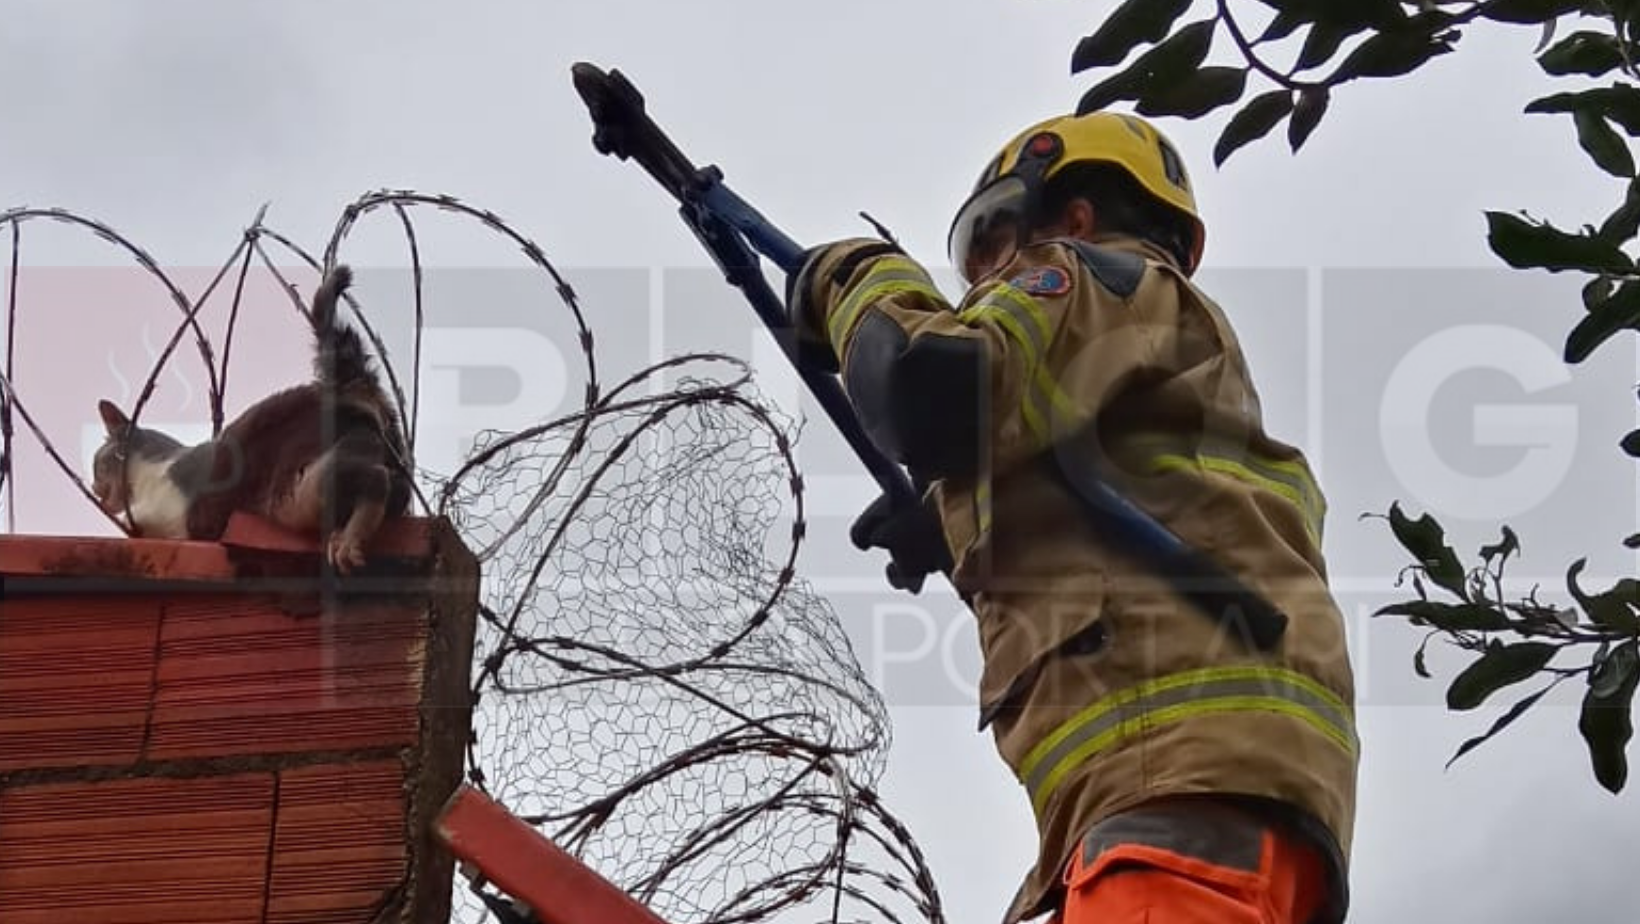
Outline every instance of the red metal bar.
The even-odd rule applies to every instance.
[[[542,924],[667,924],[662,918],[480,792],[463,783],[450,798],[435,823],[435,836],[460,860],[479,869],[486,879],[516,900],[528,906]]]

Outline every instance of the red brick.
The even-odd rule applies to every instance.
[[[335,615],[296,617],[227,596],[167,604],[161,635],[148,758],[158,760],[204,755],[219,756],[394,747],[414,744],[419,733],[418,703],[421,697],[426,633],[425,620],[401,607],[357,605]]]
[[[274,844],[274,862],[269,881],[268,924],[303,924],[367,919],[363,914],[406,877],[408,856],[405,842],[406,782],[403,766],[397,760],[337,766],[315,767],[283,772]]]
[[[0,606],[0,771],[130,763],[139,756],[153,683],[160,606],[153,600],[77,598],[20,599]]]
[[[290,532],[268,521],[237,512],[231,518],[222,538],[222,545],[231,548],[243,548],[264,551],[309,554],[316,556],[322,550],[316,539]],[[424,557],[432,542],[432,521],[423,519],[404,519],[386,522],[366,548],[366,555],[408,557]]]
[[[225,548],[215,543],[143,539],[87,537],[52,537],[9,535],[0,537],[0,575],[67,577],[77,575],[107,578],[231,580],[234,572]]]
[[[356,581],[347,604],[315,607],[321,586],[305,575],[315,551],[280,537],[241,532],[233,545],[0,536],[0,572],[13,594],[0,600],[0,924],[367,924],[370,910],[398,886],[409,920],[447,920],[452,858],[425,845],[432,814],[459,780],[471,713],[467,691],[477,586],[476,563],[445,524],[411,523],[385,537],[383,547],[404,558],[383,572],[419,576]],[[249,580],[235,579],[235,563],[248,567]],[[286,613],[286,602],[311,615]]]
[[[60,924],[69,908],[71,920],[101,924],[260,923],[265,889],[268,844],[273,823],[274,777],[268,773],[198,779],[139,779],[32,786],[0,790],[0,918],[8,924]]]

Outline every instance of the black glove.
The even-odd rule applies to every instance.
[[[926,575],[938,572],[950,572],[953,563],[938,514],[929,503],[920,503],[911,507],[895,506],[890,496],[884,493],[871,503],[854,522],[850,530],[850,539],[858,549],[882,548],[889,551],[891,559],[885,570],[888,583],[894,588],[919,594]]]
[[[803,365],[829,373],[839,372],[840,364],[825,334],[821,308],[815,304],[824,283],[839,286],[845,283],[862,262],[874,257],[903,252],[897,245],[865,238],[851,238],[815,246],[804,251],[799,269],[787,276],[786,295],[787,320],[798,338],[799,356]]]

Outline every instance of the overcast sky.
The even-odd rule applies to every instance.
[[[844,0],[823,4],[604,1],[598,4],[371,2],[0,2],[0,86],[7,87],[0,206],[64,206],[113,224],[198,287],[265,201],[271,224],[318,253],[344,205],[379,186],[450,194],[498,212],[539,243],[581,293],[606,380],[681,349],[714,348],[757,358],[771,392],[797,407],[782,366],[657,189],[635,166],[596,155],[568,67],[579,59],[626,71],[676,140],[804,242],[866,232],[854,212],[867,208],[946,281],[944,239],[951,213],[998,145],[1023,125],[1072,106],[1090,80],[1068,76],[1069,51],[1112,3]],[[1350,621],[1364,743],[1351,922],[1631,921],[1640,796],[1611,797],[1594,783],[1575,728],[1575,691],[1542,706],[1509,733],[1443,771],[1453,747],[1490,724],[1496,709],[1455,717],[1440,706],[1444,683],[1463,662],[1435,655],[1436,682],[1411,676],[1412,629],[1365,615],[1391,598],[1401,556],[1382,522],[1357,519],[1396,500],[1440,515],[1467,556],[1507,517],[1526,545],[1514,575],[1562,600],[1565,564],[1587,554],[1593,587],[1634,567],[1616,543],[1638,523],[1634,472],[1614,444],[1633,425],[1634,341],[1625,338],[1571,372],[1555,360],[1578,311],[1576,280],[1507,272],[1485,250],[1482,208],[1524,208],[1570,225],[1601,220],[1622,189],[1582,160],[1566,118],[1519,115],[1549,84],[1529,62],[1534,30],[1480,29],[1413,83],[1347,86],[1300,157],[1274,137],[1212,170],[1209,152],[1222,116],[1201,124],[1163,122],[1193,169],[1210,235],[1200,281],[1224,306],[1244,341],[1272,431],[1309,451],[1331,503],[1326,542],[1336,589]],[[892,709],[896,739],[882,791],[928,855],[953,924],[991,924],[1002,911],[1034,849],[1027,801],[974,724],[971,620],[942,584],[915,598],[881,590],[881,559],[847,546],[846,525],[872,489],[812,407],[800,457],[815,487],[803,570],[832,600]],[[80,273],[49,310],[79,317],[23,345],[22,393],[65,439],[93,421],[90,398],[121,392],[145,328],[107,303],[164,300],[110,289],[132,277]],[[444,440],[422,462],[438,465],[464,426],[520,424],[541,414],[518,403],[485,410],[432,390],[427,428]],[[424,256],[439,267],[519,267],[516,250],[491,235],[433,234]],[[123,262],[102,243],[30,224],[24,262],[75,267]],[[60,500],[19,506],[19,527],[36,531],[105,530],[62,491]],[[298,340],[269,334],[243,341],[277,346],[296,366],[258,366],[229,392],[239,406],[304,365]],[[364,267],[405,261],[391,222],[376,219],[343,253]],[[440,310],[473,319],[522,293],[489,283]],[[496,351],[536,342],[448,335],[436,349]],[[553,391],[569,379],[548,369],[530,387]],[[171,392],[174,422],[201,407]],[[561,324],[540,342],[570,345]]]

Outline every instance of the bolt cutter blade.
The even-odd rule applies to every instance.
[[[635,161],[681,202],[688,199],[697,183],[698,170],[646,113],[642,94],[617,70],[605,71],[589,63],[579,62],[571,67],[573,84],[586,105],[594,125],[593,145],[599,153]]]

